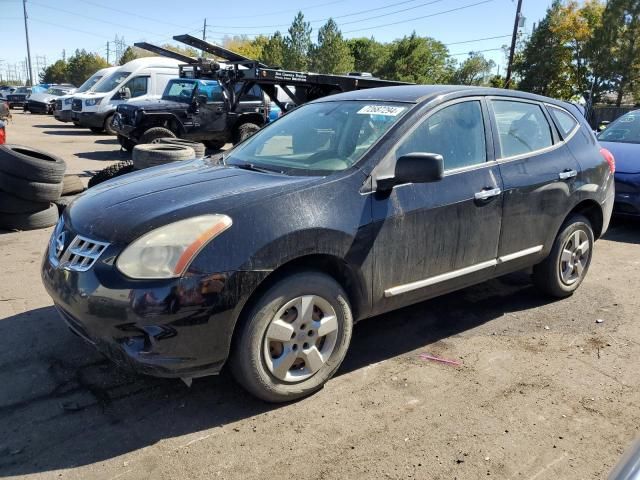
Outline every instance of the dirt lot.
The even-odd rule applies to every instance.
[[[0,234],[0,394],[0,477],[98,479],[175,479],[179,478],[420,479],[603,479],[640,428],[640,295],[640,222],[616,222],[595,248],[595,258],[586,281],[572,298],[552,302],[536,293],[525,274],[517,274],[357,324],[349,356],[335,378],[318,394],[292,405],[267,406],[244,393],[227,375],[196,380],[190,390],[180,381],[135,377],[123,373],[66,330],[40,283],[39,265],[50,230]],[[50,117],[15,114],[8,128],[9,141],[47,149],[67,159],[70,172],[86,173],[121,159],[115,139],[62,125]],[[463,362],[460,367],[430,362],[417,357],[423,351]]]

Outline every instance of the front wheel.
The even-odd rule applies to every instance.
[[[149,144],[154,142],[152,141],[162,138],[176,138],[175,133],[168,129],[163,127],[152,127],[145,131],[140,138],[139,144]]]
[[[107,116],[104,122],[104,130],[106,134],[111,135],[116,135],[117,133],[113,127],[112,124],[114,118],[114,114],[110,114],[112,115]]]
[[[234,143],[239,143],[250,137],[260,130],[260,126],[253,123],[242,123],[237,129],[234,136]]]
[[[533,280],[538,289],[551,296],[558,298],[562,298],[572,295],[585,278],[591,262],[594,240],[594,234],[589,220],[581,215],[572,215],[565,222],[555,240],[551,251],[548,257],[533,268]]]
[[[353,320],[347,296],[341,286],[329,276],[314,272],[295,274],[275,284],[260,297],[242,323],[230,357],[233,374],[237,381],[252,394],[268,402],[284,402],[298,399],[311,394],[320,389],[336,371],[345,357],[351,338]]]

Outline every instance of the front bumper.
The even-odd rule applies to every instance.
[[[52,265],[47,251],[42,264],[41,277],[46,289],[69,328],[119,365],[137,372],[162,377],[196,377],[218,373],[226,361],[236,320],[249,295],[266,276],[266,272],[236,272],[188,276],[178,279],[155,281],[134,281],[123,276],[112,266],[118,252],[110,245],[103,253],[100,260],[89,270],[84,272],[73,271]]]
[[[69,109],[65,110],[54,110],[53,115],[54,113],[54,118],[62,122],[69,122],[73,121],[72,118],[72,114],[73,112]]]
[[[104,123],[106,118],[109,114],[113,113],[112,111],[104,112],[75,112],[74,110],[72,118],[74,122],[77,122],[78,126],[88,128],[100,128],[104,127]]]
[[[53,108],[51,104],[34,101],[27,101],[25,109],[32,113],[43,113],[47,114],[53,111]]]

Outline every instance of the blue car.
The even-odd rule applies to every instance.
[[[636,110],[626,114],[619,118],[598,135],[599,143],[612,153],[615,158],[616,167],[615,176],[615,188],[616,192],[614,208],[615,214],[636,216],[640,217],[640,110]]]

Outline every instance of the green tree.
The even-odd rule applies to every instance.
[[[390,46],[389,55],[381,69],[381,76],[385,78],[422,84],[447,83],[451,80],[454,69],[454,61],[449,57],[447,48],[444,44],[429,37],[418,37],[414,31],[411,35],[395,41]]]
[[[309,54],[312,44],[311,37],[312,29],[309,22],[305,22],[303,13],[299,11],[288,30],[288,36],[284,37],[283,67],[292,70],[308,70],[309,64]]]
[[[263,47],[260,55],[258,59],[269,66],[282,67],[284,63],[285,42],[283,37],[279,31],[276,31],[266,42]]]
[[[335,21],[331,18],[318,30],[318,42],[316,46],[312,47],[310,57],[312,69],[317,72],[333,74],[345,74],[353,70],[354,66],[354,58],[348,45],[344,39]]]
[[[571,71],[572,53],[563,43],[560,37],[554,33],[551,26],[553,17],[558,15],[562,5],[561,0],[554,0],[541,21],[514,61],[514,70],[520,79],[519,88],[525,91],[562,99],[571,99],[575,92],[574,86],[571,81],[572,75]]]
[[[492,70],[495,66],[495,61],[487,59],[480,53],[473,53],[465,60],[464,60],[455,72],[453,76],[453,82],[462,85],[487,85],[491,79],[490,75]]]
[[[125,50],[120,58],[119,63],[119,65],[124,65],[130,61],[134,60],[135,59],[140,58],[139,52],[138,52],[133,48],[129,46]]]
[[[45,83],[68,83],[68,63],[64,60],[59,60],[45,68],[40,74],[40,82]]]
[[[251,40],[247,35],[239,35],[241,36],[226,37],[223,42],[223,47],[251,59],[261,59],[263,48],[269,40],[268,36],[260,35]]]
[[[68,82],[78,86],[82,84],[85,80],[98,70],[109,66],[105,59],[98,55],[93,53],[88,53],[84,50],[76,50],[74,55],[68,59]]]
[[[378,76],[382,66],[388,58],[389,50],[388,45],[379,42],[372,38],[357,38],[346,40],[354,60],[354,70],[360,72],[368,72]]]

